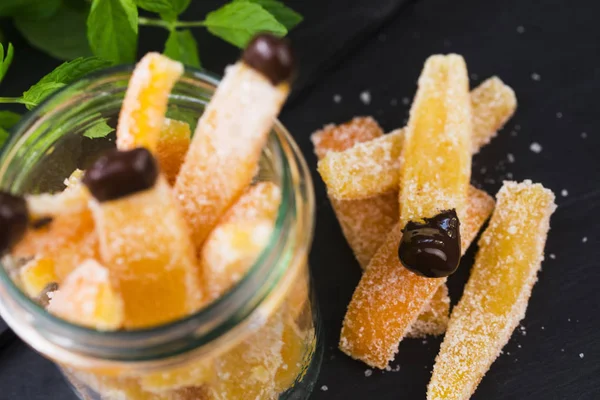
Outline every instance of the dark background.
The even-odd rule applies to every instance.
[[[281,117],[303,150],[315,181],[317,200],[317,224],[311,263],[324,320],[325,358],[312,399],[423,399],[440,339],[405,340],[392,367],[399,371],[365,373],[368,367],[347,357],[336,349],[344,312],[360,275],[359,268],[343,238],[325,194],[324,186],[316,173],[316,163],[308,135],[328,122],[341,123],[357,115],[373,115],[387,131],[404,125],[420,70],[426,57],[434,53],[460,52],[468,62],[472,86],[495,74],[516,90],[519,106],[516,115],[495,140],[474,158],[473,181],[492,194],[498,190],[502,180],[512,175],[516,180],[531,179],[542,183],[556,192],[559,208],[553,216],[546,252],[547,256],[524,321],[480,385],[474,399],[600,399],[600,216],[599,108],[600,70],[598,3],[594,1],[363,0],[287,1],[306,18],[291,35],[302,62],[299,82]],[[0,399],[74,399],[55,367],[10,335],[0,334]],[[28,46],[6,20],[0,24],[17,49],[14,64],[0,91],[1,96],[17,95],[59,63]],[[236,58],[239,51],[196,29],[202,60],[207,69],[219,73]],[[157,28],[141,28],[140,55],[149,50],[162,50],[165,34]],[[453,303],[458,300],[474,254],[472,248],[460,271],[449,280]],[[198,19],[219,5],[218,1],[194,1],[185,18]],[[367,105],[362,103],[358,95],[367,89],[373,100]],[[541,154],[529,150],[531,142],[542,144]],[[342,97],[340,104],[333,101],[334,94]],[[514,155],[514,163],[507,162],[508,153]]]

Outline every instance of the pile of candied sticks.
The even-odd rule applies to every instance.
[[[407,127],[385,134],[372,118],[358,118],[338,126],[330,125],[313,134],[312,138],[319,161],[318,167],[343,233],[363,270],[363,275],[354,292],[343,323],[339,347],[344,353],[373,367],[385,369],[394,358],[402,338],[445,334],[427,391],[427,399],[468,399],[523,317],[542,259],[551,215],[555,208],[553,192],[527,180],[521,183],[505,181],[495,199],[470,185],[471,157],[489,142],[515,111],[516,99],[513,90],[496,77],[488,79],[470,93],[466,63],[459,55],[435,55],[428,59],[420,76]],[[451,313],[446,280],[491,214],[490,222],[478,243],[479,249],[462,297]]]

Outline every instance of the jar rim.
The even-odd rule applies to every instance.
[[[20,329],[19,322],[4,309],[1,291],[6,290],[9,296],[42,324],[53,328],[49,335],[42,335],[44,339],[61,348],[73,343],[73,338],[86,339],[82,346],[68,349],[41,349],[26,339],[37,350],[53,358],[62,350],[76,352],[78,356],[86,358],[99,356],[100,349],[106,350],[102,343],[121,343],[109,357],[102,351],[102,360],[119,362],[130,361],[134,362],[174,356],[201,347],[222,336],[251,315],[271,291],[274,284],[281,280],[291,262],[290,256],[296,257],[300,254],[285,254],[291,244],[297,253],[307,253],[312,241],[314,226],[314,196],[311,178],[305,161],[296,144],[284,126],[276,119],[268,140],[273,140],[281,166],[281,184],[282,197],[273,233],[267,246],[243,278],[222,296],[190,315],[184,318],[154,327],[125,331],[104,332],[74,324],[51,314],[24,293],[10,276],[8,271],[0,263],[0,312],[11,327],[22,337],[32,333]],[[8,165],[13,159],[9,156],[23,145],[23,138],[32,133],[44,118],[48,121],[59,108],[46,110],[50,105],[71,89],[86,86],[112,76],[123,75],[128,79],[134,67],[130,65],[114,67],[95,72],[68,85],[48,97],[37,107],[25,115],[14,129],[14,133],[0,155],[0,186],[4,186],[3,179]],[[214,91],[219,82],[217,75],[186,66],[184,76],[180,79],[187,79]],[[164,343],[155,343],[155,351],[149,351],[148,347],[123,354],[134,343],[141,343],[150,337],[170,339]],[[225,319],[222,315],[223,311],[231,308],[232,303],[242,307],[250,301],[255,305],[242,312],[230,311]],[[247,298],[258,294],[257,288],[267,283],[274,279],[269,290],[262,289],[263,298]],[[299,237],[287,234],[290,229],[297,229],[298,222],[302,225]],[[52,333],[68,333],[70,338],[63,338]],[[216,315],[222,322],[209,324]],[[287,243],[292,239],[299,243]],[[199,327],[208,327],[199,332]],[[173,341],[177,341],[179,345],[173,345]],[[270,268],[264,267],[270,263]],[[299,194],[304,200],[298,198]]]

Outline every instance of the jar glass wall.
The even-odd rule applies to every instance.
[[[182,320],[150,329],[131,331],[101,332],[71,324],[48,313],[20,290],[16,266],[4,258],[0,274],[0,313],[15,332],[32,347],[57,363],[79,396],[86,399],[189,399],[306,398],[312,389],[320,366],[319,316],[312,290],[307,262],[314,223],[314,203],[311,180],[305,162],[287,131],[277,121],[262,155],[256,181],[274,181],[282,190],[282,200],[270,243],[245,277],[223,296],[200,311]],[[0,189],[17,193],[38,193],[61,191],[65,180],[76,168],[85,169],[102,152],[115,146],[114,133],[95,139],[90,128],[104,123],[115,126],[131,72],[131,68],[116,68],[92,75],[65,88],[24,117],[0,159]],[[219,82],[215,78],[199,71],[188,70],[176,85],[170,97],[167,117],[187,122],[193,127]]]

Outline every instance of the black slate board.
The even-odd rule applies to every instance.
[[[599,177],[600,123],[596,117],[600,87],[600,53],[596,50],[600,29],[596,21],[599,9],[596,2],[550,0],[533,3],[514,0],[500,2],[424,0],[397,9],[356,39],[332,63],[320,69],[312,84],[287,106],[281,118],[298,142],[311,167],[317,194],[317,227],[311,262],[324,319],[326,348],[324,363],[313,399],[423,399],[440,339],[403,341],[397,358],[391,365],[399,372],[375,372],[366,378],[367,367],[337,351],[339,330],[345,309],[361,273],[343,239],[317,173],[308,134],[328,122],[342,122],[356,115],[374,115],[388,131],[404,124],[408,108],[403,99],[412,99],[418,75],[426,56],[438,52],[461,52],[468,62],[473,85],[496,73],[516,90],[520,105],[516,116],[493,143],[474,158],[473,181],[494,194],[509,171],[518,181],[529,178],[543,183],[556,192],[559,207],[552,220],[552,227],[547,246],[547,255],[554,254],[556,259],[546,258],[523,325],[525,334],[516,332],[502,355],[494,364],[473,398],[479,399],[600,399],[600,295],[598,291],[600,247],[600,202]],[[0,351],[0,399],[74,399],[52,365],[18,342]],[[52,62],[18,43],[19,75],[2,84],[3,96],[36,80]],[[199,34],[200,47],[219,50],[204,55],[207,67],[217,71],[238,53]],[[351,27],[337,22],[338,14],[354,13],[348,6],[329,10],[321,36],[348,38]],[[459,299],[475,251],[471,248],[459,272],[449,282],[454,303]],[[315,1],[296,6],[307,15],[306,26],[326,7]],[[364,0],[365,15],[376,15],[380,3]],[[366,89],[371,93],[372,103],[364,105],[358,95]],[[533,141],[542,145],[542,153],[536,154],[528,148]],[[298,40],[318,43],[319,37],[299,35]],[[340,104],[333,103],[334,94],[343,96]],[[507,154],[514,154],[515,163],[508,163]],[[567,189],[569,196],[561,197],[561,189]],[[532,79],[533,73],[540,75],[540,81]],[[356,9],[358,1],[350,3]]]

